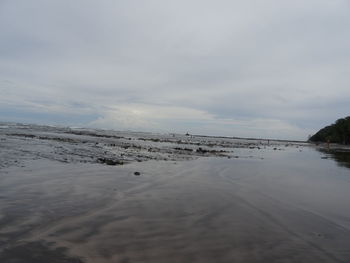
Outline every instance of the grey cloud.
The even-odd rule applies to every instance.
[[[350,36],[347,31],[350,25],[349,4],[345,1],[252,1],[97,1],[13,1],[0,2],[0,76],[1,105],[10,105],[15,108],[27,103],[44,100],[68,110],[73,110],[77,102],[89,106],[100,118],[99,125],[105,125],[113,107],[120,105],[119,114],[125,114],[124,118],[132,118],[130,114],[125,112],[125,105],[143,105],[145,111],[150,107],[167,107],[174,110],[186,109],[190,115],[197,111],[208,114],[212,119],[201,125],[193,118],[192,125],[185,120],[170,124],[168,120],[157,120],[158,125],[164,130],[182,130],[181,126],[194,129],[201,127],[203,133],[214,132],[210,125],[222,124],[222,134],[235,133],[235,125],[224,124],[226,119],[250,121],[250,125],[261,119],[278,121],[295,126],[300,132],[295,137],[306,137],[310,131],[349,114],[350,107],[345,102],[350,98],[349,83]],[[280,137],[293,137],[293,132],[281,132]],[[260,135],[261,129],[256,125],[256,136]],[[12,84],[6,83],[2,80],[10,80]],[[214,133],[221,133],[218,127]]]

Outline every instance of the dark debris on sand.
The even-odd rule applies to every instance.
[[[79,258],[71,257],[66,254],[67,248],[59,248],[51,249],[46,245],[40,242],[31,242],[29,243],[24,243],[20,245],[4,249],[0,254],[0,262],[7,263],[83,263],[84,261]]]

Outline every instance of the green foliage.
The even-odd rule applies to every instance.
[[[339,119],[333,124],[322,129],[317,132],[317,133],[310,137],[309,141],[316,142],[326,142],[328,141],[333,143],[350,144],[350,116],[347,116],[349,117]]]

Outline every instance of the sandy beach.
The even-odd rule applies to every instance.
[[[350,180],[347,158],[337,158],[335,153],[320,150],[306,143],[191,136],[119,132],[4,124],[0,130],[1,161],[0,178],[0,261],[29,263],[54,262],[100,263],[115,262],[263,262],[350,262],[350,212],[348,208]]]

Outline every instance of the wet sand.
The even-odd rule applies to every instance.
[[[107,165],[96,162],[63,162],[50,158],[30,158],[32,152],[24,158],[18,157],[17,165],[8,165],[0,169],[0,262],[58,262],[92,262],[96,263],[119,262],[323,262],[350,262],[350,210],[347,205],[350,198],[350,171],[345,165],[341,166],[327,153],[320,152],[309,146],[299,146],[291,147],[284,144],[263,148],[257,144],[253,147],[229,148],[231,156],[206,156],[176,160],[150,160],[142,162],[133,161],[123,165]]]

